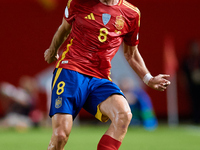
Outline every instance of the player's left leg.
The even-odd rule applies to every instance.
[[[111,121],[111,124],[109,128],[103,136],[99,142],[97,150],[118,150],[120,146],[122,141],[124,138],[128,128],[130,122],[132,117],[132,114],[128,103],[126,99],[121,95],[113,94],[115,95],[113,95],[109,97],[104,101],[100,104],[100,110],[103,115],[109,117]]]
[[[128,103],[124,95],[117,85],[110,81],[106,79],[100,79],[93,77],[90,81],[88,87],[90,89],[90,93],[85,103],[84,104],[83,108],[93,115],[98,119],[103,122],[105,122],[109,119],[111,120],[111,124],[109,128],[98,144],[98,150],[118,150],[125,135],[127,131],[128,126],[132,118],[132,114]]]

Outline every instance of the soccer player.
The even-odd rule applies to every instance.
[[[62,23],[59,27],[53,38],[49,48],[44,53],[45,60],[49,63],[57,60],[52,83],[52,95],[50,113],[50,117],[52,117],[52,123],[53,133],[47,150],[63,150],[71,131],[73,120],[82,108],[92,114],[98,119],[105,123],[108,119],[112,120],[110,126],[106,132],[102,137],[97,147],[97,150],[118,150],[125,135],[132,116],[130,108],[124,95],[116,84],[112,82],[110,77],[111,61],[123,41],[124,47],[124,55],[131,67],[148,86],[159,91],[164,91],[170,83],[166,78],[170,75],[160,75],[153,77],[148,70],[138,50],[138,35],[140,23],[140,12],[136,7],[124,0],[68,0]],[[58,50],[64,41],[66,41],[66,47],[60,57],[58,55]]]

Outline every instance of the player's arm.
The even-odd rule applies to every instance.
[[[146,66],[142,57],[139,52],[137,44],[136,46],[130,46],[124,43],[124,55],[129,64],[132,68],[144,82],[146,82],[147,85],[152,88],[160,91],[164,91],[170,83],[166,78],[170,76],[168,75],[163,75],[161,74],[154,77],[151,76]]]
[[[63,43],[66,39],[71,30],[71,25],[63,18],[62,24],[61,24],[53,37],[52,41],[49,48],[45,51],[44,56],[46,62],[47,60],[47,63],[51,63],[56,60],[57,60],[59,56],[58,55],[57,53],[59,48]]]

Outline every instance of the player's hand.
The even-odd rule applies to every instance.
[[[148,83],[148,86],[154,89],[159,91],[163,91],[167,89],[166,88],[170,85],[170,81],[165,78],[169,78],[170,76],[171,75],[160,74],[150,79]]]
[[[57,53],[53,53],[50,49],[47,49],[44,53],[44,57],[46,62],[50,64],[51,63],[54,61],[58,60],[59,56]]]

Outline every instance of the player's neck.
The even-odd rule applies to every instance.
[[[100,2],[106,5],[112,6],[113,5],[117,5],[119,1],[120,0],[99,0]]]

